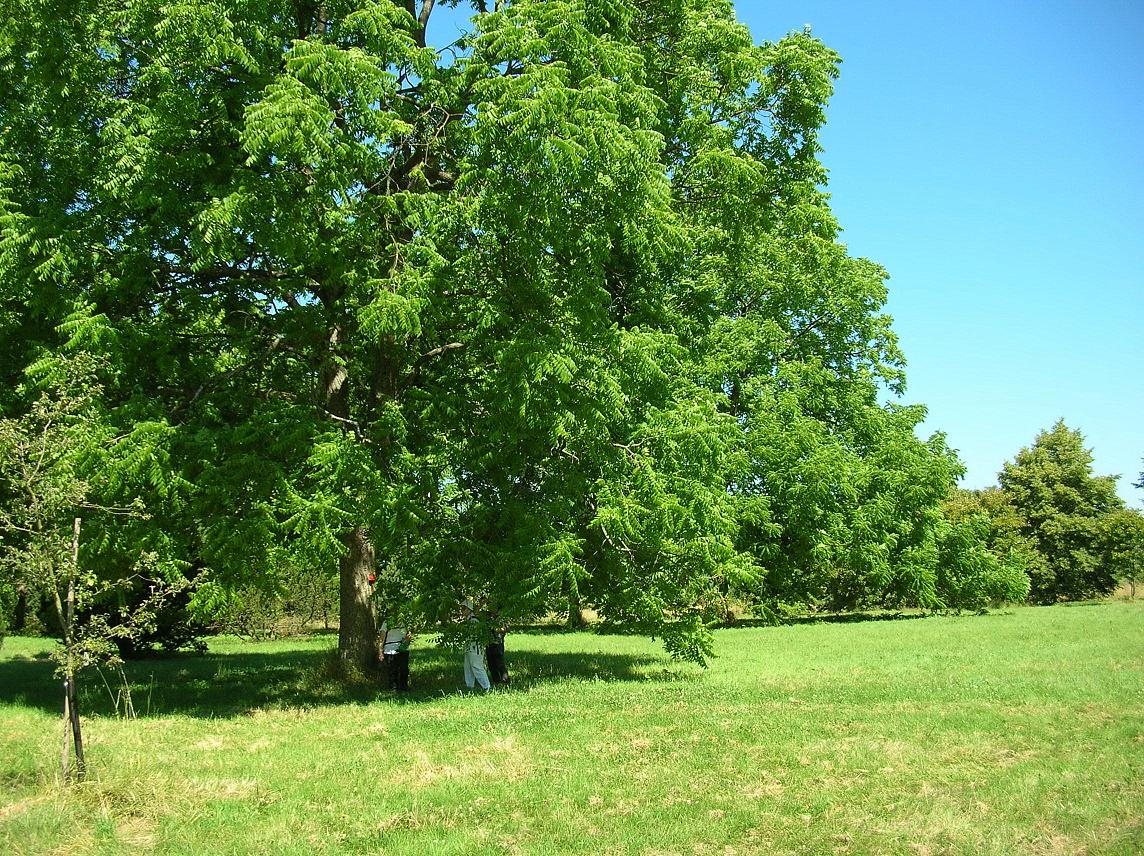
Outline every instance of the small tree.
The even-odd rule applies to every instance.
[[[1124,507],[1115,490],[1116,477],[1092,475],[1092,452],[1085,447],[1082,432],[1069,428],[1061,419],[1051,430],[1040,433],[1031,447],[1023,449],[999,472],[999,482],[1009,501],[1021,516],[1021,531],[1035,547],[1044,562],[1044,574],[1032,574],[1032,600],[1044,603],[1082,598],[1112,592],[1117,579],[1103,558],[1103,516]]]
[[[1104,563],[1117,581],[1127,583],[1130,587],[1130,597],[1135,599],[1137,582],[1144,576],[1144,514],[1134,509],[1122,509],[1107,514],[1103,520]]]
[[[99,364],[83,355],[43,364],[49,369],[47,390],[37,397],[23,416],[0,419],[0,588],[11,590],[20,587],[49,605],[60,633],[60,646],[55,655],[64,693],[65,742],[61,759],[61,776],[84,779],[85,765],[75,677],[83,666],[118,660],[114,638],[134,633],[147,622],[138,620],[154,612],[148,608],[138,609],[126,622],[113,626],[106,615],[88,612],[95,599],[117,584],[100,581],[94,572],[84,569],[79,558],[84,517],[113,514],[140,516],[141,506],[114,508],[95,502],[89,476],[117,443],[101,413],[102,389],[97,380]],[[74,747],[74,769],[71,765],[69,744]],[[162,596],[152,591],[151,606]]]

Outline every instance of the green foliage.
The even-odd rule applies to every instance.
[[[799,383],[777,400],[757,400],[751,419],[751,448],[756,456],[752,474],[740,487],[746,519],[741,538],[767,572],[756,594],[769,605],[804,603],[835,609],[910,606],[937,608],[943,600],[937,589],[938,542],[942,528],[937,505],[950,489],[961,468],[939,435],[924,443],[915,438],[913,428],[923,415],[916,410],[877,406],[871,401],[850,401],[851,408],[828,420],[806,414],[808,385]],[[860,394],[874,398],[872,386]]]
[[[83,357],[68,364],[66,373],[52,378],[52,388],[36,396],[27,413],[21,417],[0,419],[0,494],[6,499],[0,507],[0,561],[5,583],[55,600],[57,607],[65,590],[81,576],[72,556],[75,519],[85,515],[92,491],[88,479],[97,467],[111,438],[98,410],[99,392],[95,363]],[[88,591],[97,581],[84,573],[82,590]]]
[[[590,606],[614,624],[663,638],[675,654],[701,662],[710,648],[705,625],[740,595],[762,604],[938,606],[939,504],[960,467],[942,439],[915,439],[922,410],[879,404],[882,391],[903,389],[903,361],[883,308],[886,272],[847,253],[828,205],[817,139],[841,60],[807,31],[756,46],[725,0],[658,1],[622,6],[590,0],[474,2],[470,29],[445,52],[424,45],[432,3],[239,4],[90,1],[56,10],[19,0],[0,44],[0,355],[10,383],[48,371],[54,355],[69,349],[100,353],[106,361],[104,422],[114,438],[96,491],[107,498],[141,497],[151,517],[100,531],[88,549],[91,565],[109,580],[141,549],[158,555],[165,579],[195,578],[191,607],[204,618],[254,604],[269,617],[284,601],[283,568],[338,584],[344,655],[369,661],[374,607],[368,573],[402,580],[385,598],[429,623],[463,592],[480,596],[513,620]]]
[[[1021,518],[1021,532],[1033,545],[1044,563],[1031,573],[1031,599],[1042,603],[1083,598],[1110,593],[1116,584],[1116,573],[1101,554],[1105,515],[1123,509],[1123,501],[1115,494],[1115,477],[1099,477],[1092,474],[1092,456],[1078,430],[1068,428],[1062,419],[1050,430],[1040,432],[1032,446],[1021,450],[1012,461],[1005,464],[999,476],[1000,487]]]
[[[137,423],[119,434],[105,409],[106,361],[79,351],[41,359],[35,367],[42,389],[29,385],[25,390],[31,401],[24,413],[0,420],[0,518],[0,564],[3,582],[13,591],[23,591],[34,611],[42,601],[53,611],[52,627],[65,633],[62,599],[69,588],[75,589],[74,614],[84,620],[104,613],[129,611],[135,614],[130,635],[137,638],[154,620],[156,591],[173,592],[187,587],[179,564],[166,555],[145,548],[152,540],[141,527],[147,519],[142,496],[171,497],[167,468],[160,461],[166,432],[148,423]],[[78,566],[75,558],[77,518],[83,523]]]
[[[4,640],[12,625],[15,610],[18,599],[18,593],[16,587],[9,578],[0,578],[0,647],[2,647]]]
[[[996,503],[992,506],[979,492],[959,491],[942,505],[945,523],[939,543],[938,589],[943,607],[955,610],[980,610],[1005,604],[1023,603],[1029,595],[1030,583],[1025,560],[1033,551],[1023,540],[1011,522],[1009,532],[1003,532],[1006,518],[996,512]]]
[[[61,641],[53,653],[59,677],[63,679],[65,720],[74,749],[74,767],[66,740],[61,762],[61,777],[83,779],[86,771],[78,707],[77,674],[90,665],[121,665],[117,643],[137,641],[157,629],[165,603],[175,587],[161,576],[163,562],[154,554],[142,553],[126,573],[102,578],[86,553],[105,554],[113,527],[106,519],[142,517],[145,509],[138,497],[119,508],[99,501],[108,473],[133,472],[132,462],[138,463],[136,432],[115,437],[105,406],[102,382],[106,362],[79,351],[41,359],[28,373],[42,378],[44,389],[30,391],[32,399],[24,413],[0,418],[0,577],[5,591],[20,590],[32,603],[48,603]],[[120,594],[136,580],[152,581],[145,598],[119,610],[118,624],[97,608],[99,601]],[[81,552],[82,521],[103,517],[102,540],[97,526],[92,550]],[[153,487],[163,483],[163,474],[144,467]]]
[[[316,628],[329,629],[336,618],[338,610],[336,581],[331,574],[304,570],[283,559],[282,563],[268,573],[255,577],[243,585],[223,587],[212,582],[199,585],[195,593],[196,614],[218,632],[233,634],[250,640],[262,640],[294,635]]]
[[[1136,584],[1144,578],[1144,514],[1135,509],[1120,509],[1103,515],[1101,539],[1103,550],[1103,563],[1115,580],[1128,583],[1131,588],[1131,595],[1135,597]]]

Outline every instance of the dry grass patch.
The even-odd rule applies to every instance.
[[[532,754],[513,734],[465,745],[448,753],[445,758],[441,752],[432,754],[420,745],[406,742],[398,749],[395,767],[401,771],[401,782],[409,787],[423,789],[434,787],[443,781],[461,781],[472,784],[484,782],[518,782],[529,777],[533,771]]]

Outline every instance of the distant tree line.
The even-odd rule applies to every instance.
[[[518,621],[591,609],[611,625],[662,638],[671,654],[701,662],[710,651],[709,625],[744,607],[758,614],[873,608],[972,609],[1031,597],[1040,602],[1105,592],[1138,558],[1136,523],[1060,425],[1004,470],[1000,491],[950,495],[963,468],[942,435],[915,437],[926,410],[883,400],[904,390],[904,364],[885,307],[885,271],[848,253],[829,207],[817,141],[840,58],[806,31],[756,46],[725,0],[616,4],[599,0],[529,0],[472,6],[471,29],[446,50],[425,47],[432,2],[175,4],[136,0],[43,4],[15,0],[0,46],[0,505],[3,509],[0,617],[16,623],[69,587],[125,646],[180,645],[219,622],[257,634],[286,614],[338,626],[342,658],[362,666],[375,660],[378,615],[399,609],[410,623],[436,621],[467,595]]]

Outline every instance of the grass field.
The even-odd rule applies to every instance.
[[[55,686],[41,640],[10,638],[0,650],[0,852],[14,854],[352,854],[550,854],[995,853],[1144,853],[1144,605],[1109,604],[1020,609],[998,614],[718,631],[717,658],[706,671],[668,661],[653,641],[587,634],[511,634],[508,643],[513,688],[482,697],[459,693],[460,657],[420,645],[412,656],[414,691],[402,699],[364,684],[345,687],[328,678],[332,636],[263,644],[216,639],[209,654],[131,664],[136,720],[115,715],[114,688],[86,674],[83,703],[90,779],[66,789],[55,781],[62,733]]]

